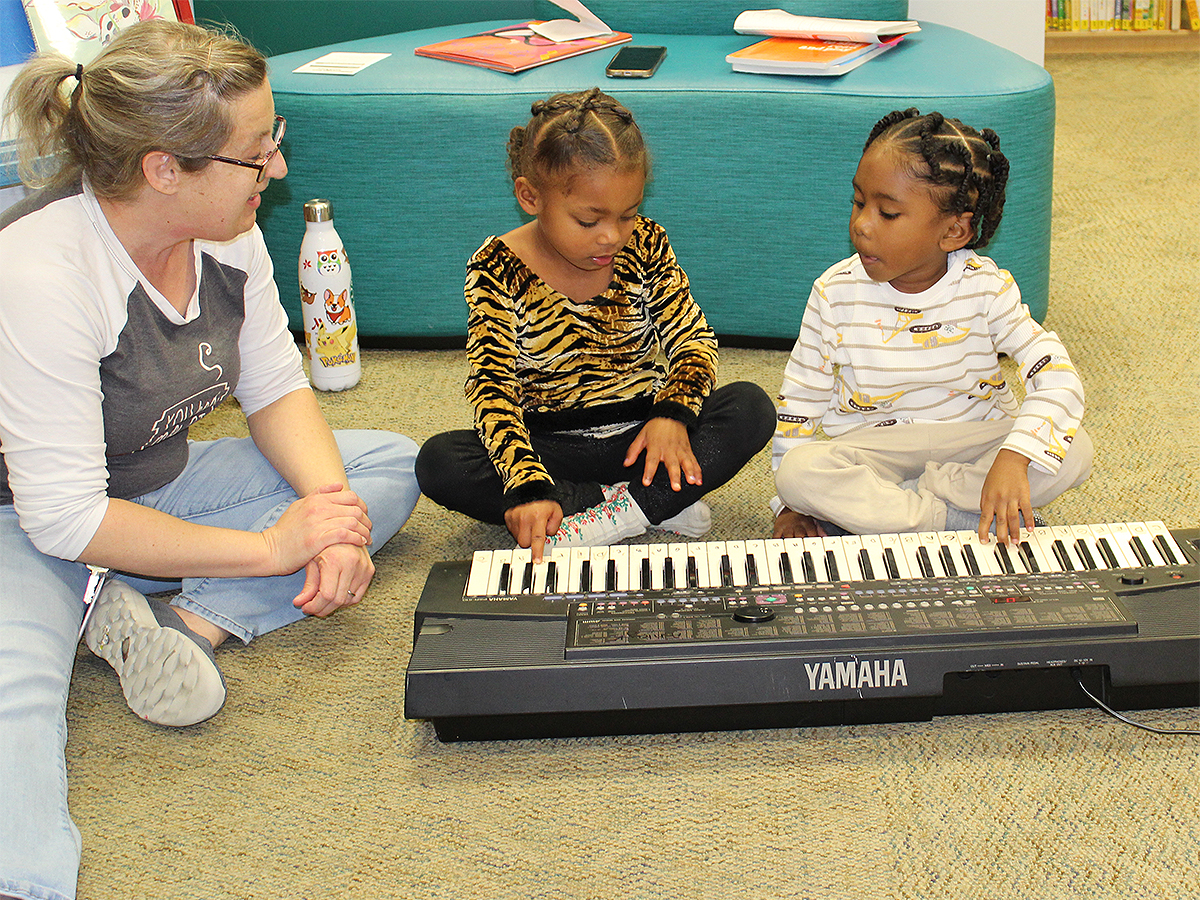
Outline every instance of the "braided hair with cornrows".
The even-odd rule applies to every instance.
[[[649,156],[640,131],[629,109],[595,87],[587,91],[557,94],[547,99],[534,102],[531,107],[532,117],[527,125],[512,128],[508,142],[508,167],[513,180],[523,176],[535,184],[579,168],[616,167],[623,169],[640,169],[649,177]]]
[[[1000,149],[1000,139],[993,130],[986,128],[978,132],[960,121],[935,112],[923,115],[915,108],[891,112],[876,123],[864,146],[864,152],[877,142],[895,149],[911,162],[908,166],[909,174],[935,187],[933,194],[942,212],[955,215],[972,211],[973,238],[965,246],[977,250],[987,245],[1001,221],[1009,172],[1009,162]]]

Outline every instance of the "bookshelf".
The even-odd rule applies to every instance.
[[[1060,55],[1098,53],[1112,53],[1135,54],[1169,52],[1200,52],[1200,31],[1162,30],[1155,31],[1046,31],[1045,49],[1046,55]]]
[[[1194,27],[1200,16],[1196,0],[1045,0],[1046,22],[1045,47],[1047,55],[1058,54],[1116,53],[1133,54],[1200,51],[1200,31]]]

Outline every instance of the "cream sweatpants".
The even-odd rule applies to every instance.
[[[778,496],[788,508],[833,523],[855,534],[945,530],[947,506],[979,513],[983,482],[1013,424],[1012,418],[980,422],[924,423],[862,428],[834,438],[800,445],[786,452],[775,475]],[[1032,506],[1039,507],[1086,480],[1090,472],[1093,453],[1092,442],[1083,429],[1079,428],[1057,473],[1052,474],[1033,463],[1028,468]],[[901,487],[901,483],[917,478],[915,491]]]

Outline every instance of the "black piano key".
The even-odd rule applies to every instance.
[[[583,560],[580,566],[580,576],[578,589],[583,592],[592,592],[591,565],[590,560]]]
[[[699,587],[698,580],[698,569],[695,556],[689,555],[687,559],[687,583],[688,587],[693,588]]]
[[[930,559],[927,550],[923,545],[917,548],[917,558],[918,564],[924,577],[931,578],[936,576]]]
[[[721,586],[728,587],[733,587],[733,582],[732,571],[730,559],[727,554],[722,554],[720,566],[720,580]]]
[[[1010,574],[1016,574],[1016,570],[1008,550],[1008,545],[1005,543],[997,543],[997,555],[1001,566],[1005,573]]]
[[[759,584],[756,558],[751,554],[747,554],[745,561],[745,565],[747,582],[747,586],[755,586]]]
[[[618,586],[617,581],[616,561],[610,558],[607,563],[605,577],[605,587],[606,591],[611,592],[616,591]]]
[[[521,593],[530,593],[532,588],[533,574],[533,564],[531,561],[525,563],[523,570],[521,581]]]
[[[894,553],[892,548],[889,547],[884,549],[884,560],[885,566],[889,579],[897,579],[901,576],[896,562]]]
[[[647,589],[652,586],[651,569],[649,558],[644,556],[641,561],[640,572],[640,588]]]
[[[503,563],[501,567],[497,592],[500,594],[506,594],[510,593],[511,574],[511,567],[510,563]]]
[[[942,563],[944,569],[947,575],[954,576],[958,575],[951,551],[947,545],[941,544],[939,551],[939,557]]]
[[[1075,567],[1071,559],[1067,549],[1061,540],[1055,539],[1052,543],[1052,549],[1055,556],[1063,570],[1064,571],[1075,571]]]
[[[975,555],[973,546],[965,544],[962,548],[962,553],[963,559],[969,574],[976,576],[982,574],[978,561]]]
[[[1021,557],[1027,568],[1028,572],[1036,574],[1041,571],[1032,548],[1028,541],[1021,541],[1019,545],[1019,549]]]
[[[1077,539],[1074,546],[1085,568],[1094,570],[1098,567],[1085,541],[1081,539]]]
[[[836,581],[840,580],[840,576],[837,565],[835,553],[831,550],[826,550],[825,555],[826,570],[828,577],[831,581]]]
[[[782,580],[786,584],[795,584],[795,579],[789,553],[785,551],[780,555],[779,563]]]
[[[1119,568],[1121,565],[1112,549],[1107,537],[1100,537],[1097,542],[1098,548],[1109,568]]]
[[[1151,567],[1155,565],[1153,559],[1141,539],[1140,535],[1135,535],[1131,537],[1130,546],[1135,555],[1142,565],[1147,567]]]
[[[875,578],[869,552],[864,548],[859,550],[858,559],[862,576],[864,580],[874,580]]]
[[[557,588],[557,564],[553,561],[548,561],[546,575],[546,593],[554,593]]]
[[[803,551],[802,562],[803,575],[805,583],[816,583],[818,579],[816,574],[814,561],[810,551]]]
[[[1177,565],[1181,562],[1173,552],[1169,541],[1167,541],[1163,535],[1159,534],[1154,537],[1153,541],[1154,545],[1158,548],[1163,558],[1171,565]]]
[[[664,560],[663,577],[663,583],[664,589],[673,589],[676,587],[675,580],[675,568],[673,559],[667,556]]]

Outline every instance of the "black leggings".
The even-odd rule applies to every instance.
[[[705,402],[696,422],[688,428],[691,448],[701,468],[703,485],[691,485],[684,480],[679,491],[673,490],[665,467],[659,466],[649,487],[641,485],[645,453],[630,468],[623,465],[626,453],[641,426],[604,439],[559,432],[531,432],[531,445],[554,482],[564,517],[603,503],[602,486],[628,481],[630,493],[652,525],[671,518],[732,478],[771,439],[775,426],[774,403],[758,385],[739,381],[714,390]],[[488,523],[504,525],[503,485],[475,430],[459,430],[438,434],[423,443],[416,462],[416,476],[422,492],[439,505]]]

